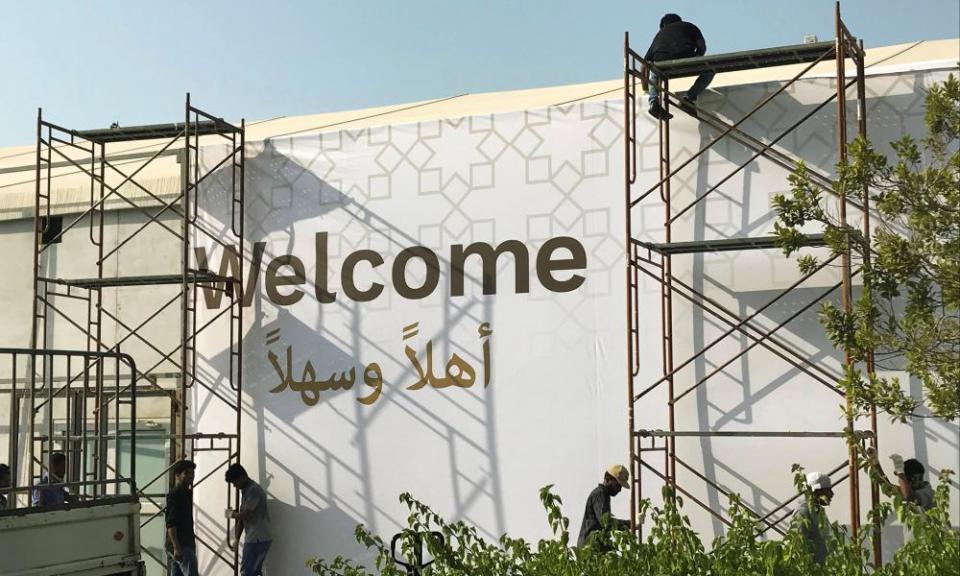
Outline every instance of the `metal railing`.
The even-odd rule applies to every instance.
[[[129,355],[119,352],[17,348],[0,348],[0,375],[5,383],[0,395],[8,395],[10,403],[8,459],[12,484],[0,491],[14,496],[8,499],[7,508],[19,507],[21,494],[30,494],[38,488],[74,488],[74,498],[84,500],[119,495],[121,485],[127,485],[129,494],[136,493],[136,385],[137,365]],[[51,457],[60,453],[65,460],[62,479],[51,473]],[[23,505],[32,506],[30,497]],[[55,483],[50,479],[69,480]]]

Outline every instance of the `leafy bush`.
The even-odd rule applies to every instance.
[[[796,523],[791,525],[782,540],[765,539],[761,524],[734,495],[727,514],[731,524],[725,534],[717,538],[709,552],[683,513],[683,500],[665,488],[662,507],[651,508],[648,501],[641,505],[644,514],[649,512],[651,529],[642,541],[632,532],[600,532],[593,535],[589,545],[579,549],[570,547],[569,519],[562,514],[561,501],[549,485],[539,492],[554,537],[533,543],[503,535],[496,544],[483,539],[476,528],[461,521],[449,523],[407,493],[399,497],[410,511],[407,528],[401,533],[402,562],[412,563],[418,535],[433,531],[442,533],[444,540],[424,538],[424,545],[435,562],[422,573],[434,576],[749,576],[850,576],[870,573],[880,576],[941,576],[960,575],[960,533],[949,525],[949,473],[945,473],[937,489],[934,508],[926,513],[897,497],[874,512],[882,517],[895,512],[914,535],[896,554],[892,562],[876,570],[870,566],[866,544],[870,538],[870,527],[865,527],[853,542],[844,528],[835,522],[830,525],[831,547],[825,566],[815,565]],[[388,544],[361,525],[356,530],[357,541],[375,553],[375,572],[342,557],[329,562],[319,559],[308,560],[307,566],[320,576],[399,576],[408,574],[392,557]],[[802,471],[797,471],[798,486],[803,486]]]

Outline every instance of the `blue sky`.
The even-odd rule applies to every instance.
[[[34,143],[36,110],[41,105],[48,120],[77,129],[108,127],[114,121],[129,125],[182,120],[183,95],[190,90],[197,106],[232,120],[316,113],[443,97],[468,92],[495,91],[611,79],[620,76],[623,33],[626,29],[644,50],[663,12],[674,12],[702,27],[710,53],[798,43],[806,33],[829,39],[833,31],[833,0],[711,0],[598,0],[577,2],[564,0],[345,0],[252,2],[247,0],[67,1],[0,0],[0,50],[3,66],[0,88],[0,146]],[[869,47],[960,36],[960,0],[847,0],[842,6],[846,23]]]

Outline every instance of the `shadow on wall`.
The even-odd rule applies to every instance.
[[[314,174],[328,169],[315,160],[306,169],[293,149],[307,137],[249,146],[246,164],[246,233],[244,290],[251,306],[243,310],[248,328],[244,336],[244,436],[255,435],[257,451],[246,450],[243,462],[249,466],[256,457],[260,482],[271,497],[270,506],[276,539],[267,562],[273,573],[300,571],[306,558],[332,553],[363,557],[367,552],[354,541],[354,529],[359,522],[376,531],[385,514],[379,507],[372,487],[387,480],[374,477],[370,454],[372,439],[366,431],[390,406],[445,443],[451,471],[471,459],[460,454],[464,446],[483,454],[484,492],[500,523],[491,532],[504,529],[493,425],[494,396],[489,393],[470,409],[485,430],[477,436],[452,429],[426,406],[384,395],[373,406],[344,411],[343,395],[358,397],[370,392],[362,383],[363,350],[378,350],[377,339],[363,333],[363,314],[357,304],[340,295],[335,302],[317,306],[318,316],[297,314],[296,307],[277,307],[263,296],[263,273],[276,254],[292,254],[294,247],[314,246],[314,228],[303,224],[335,214],[344,228],[331,242],[330,250],[346,251],[385,245],[396,251],[420,242]],[[324,391],[319,397],[286,389],[271,393],[282,386],[278,372],[266,358],[273,351],[286,373],[286,345],[295,344],[293,372],[299,380],[306,359],[310,360],[319,380],[352,366],[358,367],[357,385],[351,390]],[[230,213],[229,169],[212,176],[202,210],[211,215],[206,227],[225,242],[230,240],[229,217],[215,218]],[[489,321],[491,312],[487,304],[465,297],[462,303],[444,302],[444,327],[432,338],[446,341],[451,326],[462,320]],[[340,420],[338,430],[352,444],[347,455],[311,428],[318,424],[309,414]],[[466,518],[478,495],[471,490],[460,494],[454,485],[455,519]],[[230,358],[226,349],[204,360],[211,372],[225,371]],[[313,300],[316,283],[313,269],[307,268],[303,285],[304,300]],[[251,282],[251,263],[259,259],[260,285]],[[219,250],[210,260],[210,268],[217,272]],[[452,474],[451,483],[467,474],[466,470]],[[379,526],[381,534],[398,528]],[[203,417],[202,408],[194,417]]]
[[[693,362],[691,383],[705,382],[696,389],[697,425],[700,430],[717,430],[754,424],[754,410],[765,410],[763,400],[787,385],[796,386],[803,372],[785,360],[773,356],[740,331],[733,331],[713,352],[701,355]],[[762,159],[747,163],[736,178],[712,191],[713,187],[735,167],[744,163],[753,155],[753,151],[726,139],[698,158],[692,189],[680,203],[683,207],[694,198],[706,197],[695,206],[692,215],[692,239],[700,241],[719,238],[762,235],[766,230],[757,230],[770,216],[754,213],[758,200],[766,209],[770,190],[762,189],[758,198],[753,188],[765,186],[769,177],[761,176],[761,168],[773,164]],[[736,290],[732,284],[749,286],[749,282],[732,282],[736,276],[745,272],[747,264],[736,251],[724,254],[697,254],[693,256],[690,283],[693,289],[722,303],[739,318],[746,318],[779,296],[780,290]],[[794,347],[798,341],[803,342],[803,351],[791,359],[818,364],[837,355],[822,334],[814,314],[804,313],[789,321],[800,309],[821,297],[823,290],[799,288],[764,311],[754,322],[771,327],[788,321],[775,338]],[[774,506],[791,486],[789,465],[784,466],[781,484],[763,486],[754,478],[719,458],[714,439],[706,437],[699,439],[704,476],[712,482],[726,484],[744,497],[746,503],[762,514]],[[701,307],[693,305],[689,325],[693,351],[703,350],[731,328]],[[777,367],[775,377],[760,372],[751,360],[758,352],[768,356]],[[736,119],[741,116],[729,109],[743,102],[763,98],[762,93],[741,100],[729,96],[720,107],[721,112]],[[705,123],[698,123],[699,149],[707,146],[719,133]],[[719,490],[709,488],[707,492],[708,503],[713,510],[724,509],[729,503]],[[720,534],[724,528],[720,518],[711,517],[713,533]],[[756,440],[742,439],[744,452]],[[773,126],[766,126],[765,135],[778,134]],[[723,388],[710,392],[720,379],[724,380]],[[806,112],[795,102],[791,110],[799,109],[797,117]],[[758,288],[765,283],[761,272],[757,276]],[[712,98],[705,106],[715,107],[717,98]],[[735,359],[736,351],[752,350]],[[775,268],[770,261],[771,277]],[[724,160],[716,163],[717,154]]]
[[[790,189],[785,172],[763,156],[748,163],[733,179],[711,190],[725,176],[752,157],[755,152],[726,137],[675,178],[673,213],[705,195],[675,226],[683,232],[674,241],[769,235],[775,216],[770,201],[774,193]],[[773,377],[759,376],[749,359],[757,353],[770,354],[757,346],[710,378],[727,380],[722,389],[711,388],[710,381],[696,389],[697,424],[702,431],[754,423],[754,411],[763,408],[762,402],[788,384],[796,385],[803,372],[783,360],[770,356],[783,370]],[[868,133],[879,151],[892,155],[888,142],[905,134],[923,135],[923,101],[931,76],[929,71],[867,78]],[[836,373],[841,357],[825,337],[816,315],[816,305],[793,320],[787,320],[808,303],[822,299],[824,288],[800,288],[764,311],[757,320],[769,327],[788,321],[778,336],[803,351],[801,356]],[[779,295],[779,290],[766,290],[731,286],[732,275],[746,271],[739,253],[693,255],[690,277],[682,278],[696,290],[723,302],[742,319]],[[789,89],[741,125],[742,130],[770,143],[835,91],[835,83],[828,79],[803,80],[800,87]],[[778,148],[830,175],[836,161],[836,104],[828,104],[777,144]],[[712,482],[732,484],[758,512],[774,506],[777,500],[772,494],[787,494],[791,485],[789,467],[783,471],[783,488],[763,487],[718,459],[717,444],[712,438],[699,439],[704,476]],[[707,93],[701,105],[733,122],[742,118],[753,105],[779,88],[777,82],[733,87]],[[700,382],[735,354],[731,346],[743,351],[755,341],[736,331],[721,342],[727,353],[702,354],[682,375],[681,382]],[[679,322],[678,330],[690,334],[692,350],[701,350],[729,327],[694,304],[689,320]],[[706,146],[720,133],[703,122],[697,124],[699,143],[675,157],[674,168],[696,150]],[[751,268],[759,289],[776,279],[774,260],[784,258],[778,253],[770,255],[769,270]],[[914,427],[917,454],[925,454],[927,443],[939,441],[926,433],[924,421]],[[710,487],[705,497],[715,511],[727,507],[726,496]],[[783,172],[783,179],[770,188],[770,170]],[[724,532],[720,519],[710,517],[715,535]],[[675,366],[688,358],[682,353],[675,361]],[[847,114],[855,131],[855,113]],[[681,121],[689,124],[691,120],[681,113]],[[739,394],[739,400],[731,402],[731,394]],[[836,290],[829,298],[838,298]]]
[[[294,506],[280,500],[270,499],[268,505],[271,516],[274,538],[265,568],[272,574],[287,574],[290,569],[298,564],[303,565],[307,559],[314,557],[322,550],[335,550],[347,557],[364,557],[366,550],[358,545],[353,535],[358,519],[333,504],[320,510],[313,510],[303,506]],[[306,533],[297,527],[312,526],[316,528]]]
[[[867,135],[881,154],[893,155],[889,142],[908,134],[919,138],[925,133],[923,101],[929,85],[946,77],[947,72],[919,71],[884,75],[867,76],[865,84],[866,98]],[[802,80],[778,96],[741,125],[741,130],[769,142],[779,136],[836,91],[835,82],[828,78]],[[832,176],[836,160],[836,102],[830,102],[775,145],[779,148]],[[781,83],[763,83],[728,87],[707,94],[703,107],[718,112],[732,122],[740,119],[757,103],[777,90]],[[851,87],[848,93],[848,135],[851,140],[856,136],[856,90]],[[732,160],[739,145],[730,141],[729,146],[722,142],[715,150]],[[770,163],[762,160],[764,168]]]

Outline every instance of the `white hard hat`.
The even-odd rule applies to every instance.
[[[814,491],[821,489],[832,489],[832,482],[829,475],[819,472],[811,472],[806,475],[806,481],[809,488]]]

